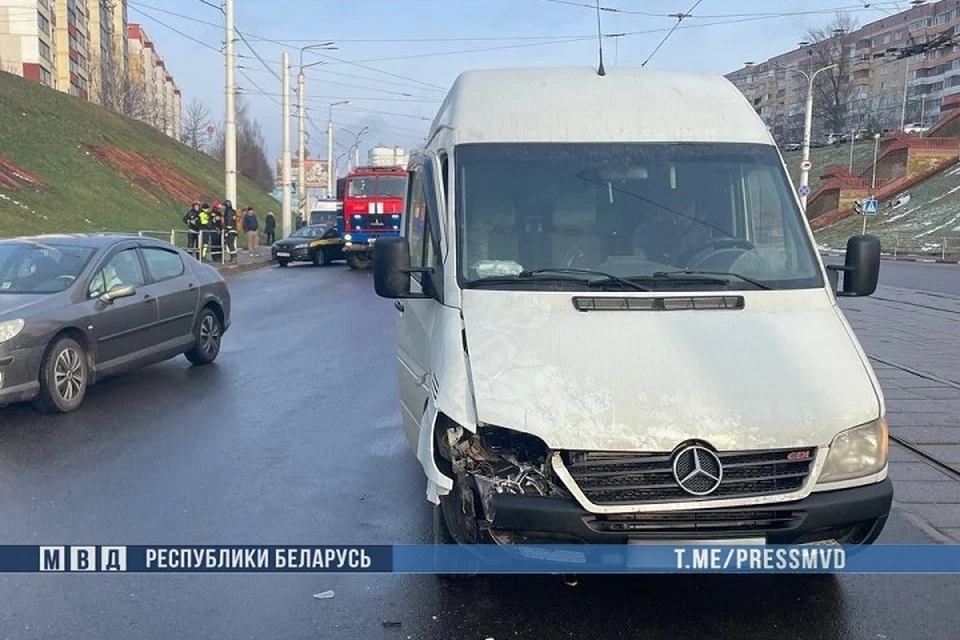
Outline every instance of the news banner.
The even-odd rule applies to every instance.
[[[687,545],[676,544],[463,546],[405,545],[185,545],[153,546],[131,545],[0,545],[0,573],[88,573],[111,572],[144,573],[313,573],[466,573],[487,574],[575,573],[580,574],[677,573],[960,573],[960,545],[881,545],[865,546],[815,545],[785,546],[776,545],[710,544],[698,542]]]

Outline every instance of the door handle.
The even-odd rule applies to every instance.
[[[405,308],[403,304],[403,303],[398,300],[399,301],[395,301],[394,305],[397,311],[401,313],[401,314],[404,312]]]
[[[192,289],[196,286],[192,282],[188,284],[188,288],[191,289]]]
[[[149,294],[145,294],[143,297],[143,302],[146,303],[152,302],[154,298],[153,296]]]

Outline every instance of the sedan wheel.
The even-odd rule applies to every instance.
[[[37,408],[46,413],[64,413],[72,411],[79,407],[84,398],[88,383],[88,370],[86,354],[82,346],[74,340],[64,337],[56,341],[48,351],[41,366],[40,376],[41,390],[36,402]]]
[[[203,365],[212,363],[218,356],[220,349],[222,334],[222,326],[218,316],[208,307],[202,310],[197,322],[193,347],[185,353],[186,358],[194,365]]]

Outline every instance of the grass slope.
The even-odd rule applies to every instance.
[[[809,175],[811,194],[819,186],[821,171],[828,166],[835,164],[848,169],[850,161],[850,143],[815,148],[811,148],[810,157],[813,167]],[[872,162],[875,143],[871,140],[855,141],[854,148],[854,173],[856,174]],[[784,159],[794,185],[799,185],[800,179],[800,164],[802,160],[802,151],[783,152]]]
[[[893,251],[895,247],[902,253],[928,253],[932,255],[941,254],[942,245],[946,243],[947,253],[955,255],[960,251],[960,164],[913,187],[909,192],[911,197],[910,201],[894,210],[889,208],[886,201],[880,201],[880,214],[867,218],[867,232],[880,237],[884,251]],[[862,219],[854,215],[815,233],[820,245],[835,248],[843,248],[848,237],[861,231]]]
[[[156,230],[181,229],[181,216],[190,204],[164,196],[157,201],[87,151],[83,145],[110,145],[126,151],[135,151],[164,162],[206,191],[195,195],[198,199],[211,201],[224,193],[222,163],[194,151],[144,124],[130,120],[90,103],[0,71],[0,154],[45,182],[46,188],[0,186],[0,237],[37,233]],[[238,186],[238,206],[253,206],[261,217],[268,210],[278,208],[278,202],[242,178]]]

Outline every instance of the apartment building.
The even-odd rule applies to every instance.
[[[0,0],[0,70],[26,78],[53,88],[57,88],[57,74],[56,19],[53,0]]]
[[[90,62],[89,17],[86,0],[52,0],[55,15],[56,43],[56,63],[57,89],[84,99],[89,99],[90,81]]]
[[[87,0],[89,12],[89,41],[91,87],[90,100],[111,108],[117,108],[118,94],[127,75],[128,50],[127,43],[126,0]]]
[[[899,129],[900,125],[921,122],[931,124],[939,118],[939,111],[945,97],[960,92],[960,47],[947,43],[925,53],[899,58],[905,48],[930,42],[939,37],[956,35],[960,44],[960,0],[942,0],[918,6],[867,24],[849,33],[840,33],[824,43],[802,44],[796,49],[759,63],[745,66],[727,76],[744,94],[767,123],[775,137],[782,142],[799,142],[802,137],[807,81],[798,70],[810,73],[826,63],[820,49],[828,46],[834,53],[828,60],[840,63],[845,90],[841,93],[846,106],[843,125],[845,131],[869,128]],[[820,113],[815,112],[814,135],[819,136],[829,132],[821,109]]]
[[[127,0],[0,0],[0,70],[4,71],[93,102],[145,122],[178,140],[182,139],[182,95],[164,61],[158,54],[155,45],[140,25],[128,23]]]
[[[140,24],[129,24],[127,29],[129,58],[129,79],[142,95],[143,113],[137,117],[178,140],[182,139],[181,122],[181,94],[167,68],[164,60],[157,52],[155,45]]]

